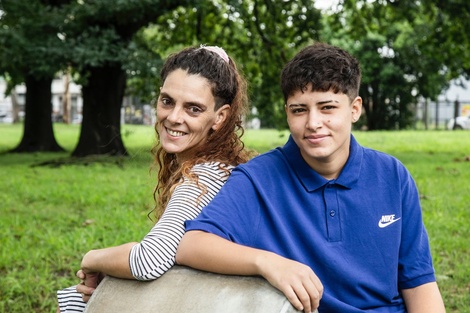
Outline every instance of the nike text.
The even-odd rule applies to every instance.
[[[401,219],[399,218],[395,219],[395,214],[391,214],[393,215],[383,215],[378,224],[379,227],[382,228],[386,227],[399,220]]]

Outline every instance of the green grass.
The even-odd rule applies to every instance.
[[[80,126],[54,125],[58,143],[68,150],[63,153],[7,154],[3,153],[18,144],[22,135],[22,125],[0,125],[0,272],[0,312],[56,312],[55,290],[77,283],[74,274],[79,266],[82,255],[90,249],[139,240],[153,224],[147,217],[153,206],[152,192],[155,182],[155,173],[149,171],[152,161],[150,149],[155,141],[152,127],[123,125],[124,142],[130,153],[130,157],[116,160],[107,158],[60,166],[36,166],[43,162],[67,158],[77,142]],[[421,194],[425,222],[429,234],[438,281],[447,307],[447,312],[470,312],[470,226],[470,162],[464,159],[470,155],[470,132],[430,131],[397,131],[393,132],[356,132],[355,136],[362,145],[389,153],[399,158],[413,174]],[[262,152],[284,143],[288,133],[271,130],[248,130],[243,138],[247,146]]]

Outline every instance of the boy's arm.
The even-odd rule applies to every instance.
[[[402,290],[402,294],[405,301],[406,308],[409,313],[445,313],[445,307],[439,290],[436,282],[431,282],[415,287],[416,288],[404,289]]]
[[[309,267],[296,261],[290,260],[273,253],[240,245],[229,241],[216,235],[200,231],[189,231],[183,237],[178,248],[176,258],[177,263],[202,270],[223,274],[240,275],[261,275],[275,287],[282,291],[295,308],[310,313],[318,307],[323,291],[323,287],[319,279]]]

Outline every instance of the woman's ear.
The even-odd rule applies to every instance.
[[[223,124],[229,115],[230,113],[231,108],[229,104],[225,104],[216,111],[216,118],[212,127],[213,130],[215,131],[219,129]]]

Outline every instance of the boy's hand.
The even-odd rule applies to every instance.
[[[271,254],[264,264],[262,274],[272,285],[284,293],[287,298],[296,309],[309,313],[314,311],[318,308],[323,292],[323,285],[311,268],[301,263],[272,254]]]

